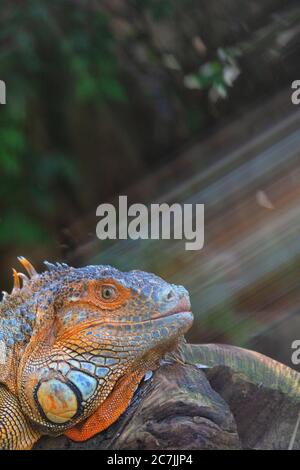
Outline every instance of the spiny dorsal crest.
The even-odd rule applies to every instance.
[[[2,292],[3,296],[2,301],[8,301],[11,299],[21,295],[24,291],[24,288],[33,288],[34,284],[39,284],[39,281],[43,281],[50,278],[54,278],[64,271],[72,269],[65,263],[57,263],[53,264],[46,261],[44,263],[48,270],[49,271],[39,274],[31,263],[24,257],[21,256],[17,258],[18,260],[26,271],[27,275],[13,268],[13,288],[11,294],[4,291]]]

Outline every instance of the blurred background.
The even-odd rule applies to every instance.
[[[68,262],[75,266],[96,263],[109,263],[124,270],[137,269],[152,271],[172,282],[183,284],[190,290],[195,320],[188,339],[194,342],[223,342],[255,349],[291,366],[292,342],[300,337],[300,107],[291,103],[291,83],[300,77],[300,1],[284,0],[243,0],[195,0],[26,0],[2,0],[0,24],[0,79],[7,83],[7,105],[0,105],[0,228],[1,290],[11,290],[11,267],[16,266],[18,254],[27,257],[41,270],[43,260]],[[201,251],[185,251],[184,241],[99,241],[96,237],[96,207],[103,202],[117,203],[119,194],[127,194],[130,202],[205,203],[205,245]]]

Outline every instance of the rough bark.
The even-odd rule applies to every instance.
[[[298,394],[299,374],[286,367],[267,358],[252,356],[246,351],[235,348],[223,348],[222,353],[213,346],[209,352],[214,358],[216,366],[201,370],[196,364],[198,360],[208,356],[207,350],[210,346],[194,346],[190,349],[185,350],[186,362],[178,361],[161,366],[149,381],[142,383],[137,392],[131,405],[123,416],[107,430],[84,443],[73,443],[63,436],[56,438],[45,437],[34,447],[38,449],[165,449],[287,449],[293,440],[300,411],[300,398]],[[300,449],[300,431],[295,436],[293,448]],[[224,354],[230,351],[230,366],[225,364]],[[232,356],[238,356],[238,361],[232,361]],[[257,371],[257,380],[253,372]]]

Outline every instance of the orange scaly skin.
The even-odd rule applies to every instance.
[[[175,286],[152,274],[140,271],[122,272],[110,266],[92,266],[76,269],[63,264],[46,264],[48,271],[38,274],[30,263],[23,258],[19,259],[29,276],[13,271],[14,289],[10,295],[5,293],[0,306],[0,449],[30,449],[42,434],[56,435],[65,434],[75,441],[84,441],[111,425],[126,410],[138,385],[147,371],[156,369],[165,353],[175,349],[181,337],[190,327],[193,321],[188,293],[182,286]]]

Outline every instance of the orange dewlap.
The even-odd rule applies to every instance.
[[[145,373],[144,371],[139,373],[137,372],[123,378],[109,396],[99,407],[95,412],[95,413],[88,418],[82,423],[67,431],[64,434],[72,440],[79,442],[85,441],[107,428],[119,418],[122,413],[126,410],[129,405],[137,386],[141,380]]]

